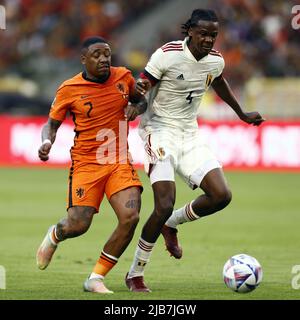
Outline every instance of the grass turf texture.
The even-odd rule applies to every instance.
[[[80,237],[68,240],[61,244],[48,268],[42,272],[36,268],[35,253],[49,226],[64,217],[68,171],[60,169],[36,169],[0,168],[0,175],[0,264],[6,268],[6,290],[0,290],[0,300],[13,299],[90,299],[111,300],[174,299],[178,300],[225,299],[235,300],[248,299],[300,299],[300,292],[291,288],[292,266],[300,263],[299,243],[300,237],[299,193],[300,175],[293,173],[249,173],[227,172],[226,176],[233,193],[233,200],[229,207],[218,213],[195,222],[179,226],[179,235],[184,251],[182,260],[175,260],[166,253],[162,237],[158,240],[145,274],[145,281],[154,292],[147,294],[138,294],[129,292],[124,283],[124,277],[130,266],[137,242],[143,225],[153,208],[153,198],[148,179],[143,172],[139,172],[145,188],[142,198],[141,220],[136,230],[134,238],[116,266],[107,277],[105,282],[108,288],[114,291],[115,295],[101,295],[82,292],[83,282],[92,269],[106,240],[111,233],[117,221],[113,212],[106,200],[101,205],[100,212],[95,218],[89,231]],[[264,276],[261,285],[253,292],[246,294],[235,293],[226,288],[222,279],[222,268],[227,259],[237,253],[246,253],[256,257],[263,267]],[[192,191],[178,178],[176,209],[195,197],[200,191]]]

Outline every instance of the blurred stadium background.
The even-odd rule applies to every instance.
[[[136,77],[143,69],[152,52],[166,42],[176,39],[182,39],[181,26],[189,17],[193,9],[199,7],[199,1],[191,0],[135,0],[131,1],[111,0],[89,0],[85,1],[73,0],[10,0],[1,2],[6,11],[6,30],[0,30],[0,123],[2,134],[0,145],[0,164],[33,164],[38,163],[35,150],[29,147],[34,143],[38,146],[40,126],[46,118],[32,118],[32,116],[46,116],[57,88],[61,82],[80,71],[79,50],[81,41],[87,36],[98,35],[105,37],[111,42],[113,49],[113,65],[126,65]],[[216,1],[201,1],[201,6],[215,9],[220,19],[220,31],[215,48],[222,52],[226,62],[225,75],[245,109],[250,110],[258,109],[269,121],[264,128],[255,129],[227,121],[238,120],[232,110],[218,99],[212,90],[206,95],[199,111],[199,119],[207,125],[200,128],[211,143],[213,148],[226,167],[287,168],[298,169],[300,165],[300,131],[299,126],[300,76],[300,31],[292,28],[291,23],[293,17],[292,8],[298,2],[293,0],[259,1],[214,0]],[[53,151],[53,164],[64,164],[68,162],[68,150],[62,146],[71,145],[73,134],[71,126],[67,124],[63,128],[64,134],[59,134],[56,147]],[[131,148],[136,150],[140,142],[136,132],[136,124],[133,124],[130,139]],[[136,154],[134,161],[139,164],[143,161],[141,155]],[[250,148],[247,149],[242,139],[248,139]],[[220,144],[223,149],[220,154]]]
[[[245,296],[234,296],[223,288],[219,272],[228,257],[241,251],[254,255],[262,264],[266,275],[262,287],[246,299],[299,299],[299,294],[290,287],[292,265],[299,264],[299,243],[300,95],[300,29],[292,29],[292,8],[299,1],[287,0],[216,0],[212,1],[180,0],[42,0],[9,0],[0,2],[6,12],[6,30],[0,30],[0,205],[1,227],[0,262],[7,270],[7,292],[0,292],[0,299],[90,299],[86,295],[78,293],[78,287],[92,267],[99,250],[115,222],[113,214],[107,202],[102,205],[102,212],[109,213],[104,219],[98,214],[92,233],[65,243],[51,268],[42,274],[36,269],[34,260],[35,250],[48,226],[62,217],[66,189],[69,148],[73,141],[73,131],[70,119],[61,127],[48,164],[41,164],[37,157],[41,128],[45,121],[56,90],[60,83],[82,69],[79,60],[79,45],[86,36],[97,35],[105,37],[113,44],[113,65],[126,65],[136,77],[143,69],[152,52],[166,42],[182,38],[180,26],[189,18],[192,10],[200,6],[215,9],[220,19],[220,31],[215,48],[223,54],[226,64],[225,75],[245,109],[259,111],[268,121],[258,128],[245,125],[238,120],[233,112],[217,98],[212,90],[207,93],[199,111],[199,128],[224,165],[226,169],[260,170],[254,173],[227,172],[235,199],[226,212],[182,229],[186,260],[173,262],[164,252],[162,241],[154,253],[147,278],[152,281],[155,292],[151,299],[198,299],[245,299]],[[143,223],[152,208],[152,194],[147,177],[140,171],[145,187],[141,217],[134,241],[125,253],[122,261],[109,279],[112,289],[120,293],[118,299],[133,299],[124,286],[123,277],[130,264],[136,241]],[[130,132],[130,146],[136,164],[142,165],[143,156],[137,129],[138,122],[133,122]],[[179,181],[177,207],[196,196]],[[20,261],[22,261],[22,286],[14,277],[20,273]],[[52,165],[60,165],[63,169],[44,170]],[[24,169],[28,165],[40,168]],[[162,267],[168,274],[160,272]],[[199,272],[190,273],[191,268]]]

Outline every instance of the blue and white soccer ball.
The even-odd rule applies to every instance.
[[[259,285],[262,280],[263,275],[262,268],[259,262],[253,257],[246,254],[239,254],[231,257],[225,264],[223,270],[223,278],[225,283],[227,287],[236,292],[242,293],[246,293],[252,291]]]

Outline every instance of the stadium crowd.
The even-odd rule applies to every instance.
[[[113,31],[124,24],[129,23],[143,12],[145,8],[153,8],[155,4],[162,1],[154,0],[129,0],[125,1],[117,0],[88,0],[84,1],[76,0],[46,0],[42,1],[32,0],[10,0],[5,2],[7,25],[6,30],[0,33],[0,39],[1,43],[0,52],[1,57],[0,64],[0,72],[14,71],[26,75],[30,75],[30,71],[25,67],[28,60],[41,55],[54,57],[56,59],[70,59],[78,55],[78,47],[83,39],[92,35],[98,35],[110,39]]]
[[[116,65],[123,64],[137,72],[144,67],[143,63],[147,60],[151,52],[165,42],[182,38],[180,24],[185,22],[186,17],[182,17],[182,21],[176,21],[177,29],[162,30],[157,40],[149,50],[137,52],[135,48],[129,59],[123,56],[118,47],[118,41],[117,30],[134,21],[156,7],[163,0],[88,0],[84,1],[76,0],[11,0],[4,2],[7,18],[7,29],[0,32],[1,45],[0,50],[0,75],[13,74],[36,81],[40,77],[45,77],[44,69],[35,65],[36,59],[45,58],[45,64],[51,72],[55,66],[57,71],[60,62],[65,64],[78,60],[77,54],[80,43],[85,37],[96,34],[105,37],[111,42],[116,54],[113,58]],[[215,48],[221,51],[226,61],[226,74],[230,79],[233,87],[241,86],[249,79],[255,76],[277,77],[300,76],[300,62],[299,58],[300,44],[299,30],[292,29],[291,22],[293,16],[291,12],[292,6],[297,4],[297,0],[282,0],[270,1],[256,0],[252,1],[244,0],[214,0],[210,7],[216,11],[220,20],[220,31]]]
[[[234,87],[244,85],[246,81],[255,76],[278,77],[292,77],[300,75],[300,60],[298,59],[300,47],[300,29],[294,30],[291,26],[291,21],[293,16],[291,12],[293,6],[297,4],[298,0],[281,0],[271,1],[255,0],[251,1],[247,0],[215,0],[211,2],[210,8],[216,11],[220,22],[220,30],[215,48],[221,52],[224,57],[226,64],[225,72]],[[175,33],[168,30],[163,30],[159,39],[155,46],[159,47],[163,43],[182,37],[180,30]],[[185,22],[184,17],[182,22]]]

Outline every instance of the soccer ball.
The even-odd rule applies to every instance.
[[[262,280],[263,275],[261,266],[259,262],[253,257],[246,254],[239,254],[231,257],[225,264],[223,270],[223,278],[225,283],[227,287],[236,292],[242,293],[246,293],[252,291],[259,285]]]

